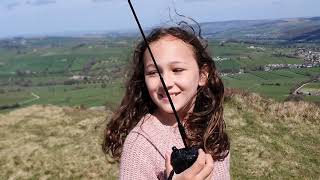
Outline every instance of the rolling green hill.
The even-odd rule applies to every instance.
[[[262,20],[239,20],[220,22],[212,22],[200,23],[205,36],[215,39],[232,39],[243,40],[256,41],[267,40],[280,41],[313,42],[320,42],[320,17],[313,17],[311,18],[292,18],[284,19],[268,20],[270,19]]]
[[[251,20],[231,20],[227,21],[207,22],[199,22],[202,31],[201,31],[204,36],[211,39],[247,41],[260,42],[274,43],[274,41],[284,43],[300,42],[318,43],[320,40],[319,32],[320,28],[320,17],[298,17],[296,18],[285,18],[273,19]],[[114,36],[133,37],[140,36],[140,33],[136,30],[129,31],[121,31],[113,32],[109,33],[110,36]],[[191,24],[195,30],[199,29],[197,25]],[[150,28],[144,30],[149,33],[151,28]]]

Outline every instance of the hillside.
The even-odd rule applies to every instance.
[[[107,163],[106,162],[100,146],[102,131],[102,125],[105,121],[106,115],[111,113],[94,110],[87,110],[78,108],[60,107],[49,105],[35,105],[13,111],[6,114],[0,114],[0,179],[60,179],[73,178],[78,179],[82,178],[101,179],[108,176],[108,179],[116,179],[118,171],[116,167]]]
[[[214,22],[200,23],[205,36],[215,39],[232,39],[241,40],[256,41],[267,40],[278,41],[311,42],[319,42],[320,40],[319,32],[320,28],[320,17],[313,17],[311,18],[298,18],[278,19],[274,20],[270,19],[264,20],[239,20],[219,22]]]
[[[97,110],[66,107],[60,107],[49,105],[35,105],[19,109],[0,115],[0,169],[1,179],[64,179],[68,178],[77,179],[116,179],[118,174],[117,165],[108,164],[101,150],[101,137],[105,120],[111,113]],[[231,172],[234,179],[276,179],[280,177],[284,179],[319,179],[320,154],[320,107],[313,104],[304,102],[278,102],[255,95],[230,91],[225,103],[225,118],[231,139]]]
[[[251,20],[231,20],[225,21],[203,22],[199,22],[203,35],[208,38],[223,40],[240,40],[256,42],[256,41],[287,42],[309,42],[316,43],[320,42],[319,32],[320,28],[320,17],[298,17],[296,18],[285,18],[273,19]],[[135,30],[120,31],[106,33],[107,36],[114,37],[135,37],[140,35],[137,29]],[[150,28],[146,28],[144,32],[150,32]],[[196,30],[199,28],[195,25],[192,25]]]

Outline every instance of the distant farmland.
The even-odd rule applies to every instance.
[[[306,81],[313,75],[318,75],[320,71],[320,68],[311,68],[307,69],[283,70],[271,71],[273,72],[254,71],[242,74],[232,75],[226,76],[222,78],[224,82],[227,87],[238,88],[243,89],[247,91],[256,92],[267,97],[273,98],[277,100],[282,101],[286,99],[289,95],[291,88],[298,82]],[[315,97],[314,101],[319,101]],[[312,98],[310,99],[308,100],[313,100]]]
[[[24,40],[24,44],[18,43],[24,39],[15,39],[11,41],[0,42],[0,106],[20,103],[24,106],[35,104],[47,104],[77,106],[98,106],[107,105],[111,110],[118,105],[124,91],[124,84],[128,70],[130,58],[137,39],[129,38],[77,38],[50,37],[38,39],[36,38]],[[287,46],[265,44],[255,44],[239,42],[225,42],[209,41],[208,48],[215,60],[218,70],[224,75],[223,80],[226,87],[238,88],[282,101],[287,99],[292,89],[300,83],[320,74],[320,68],[283,69],[266,72],[263,67],[269,64],[303,64],[303,58],[292,56],[298,45]],[[320,98],[305,96],[305,100],[318,102]],[[34,100],[32,93],[40,97]]]

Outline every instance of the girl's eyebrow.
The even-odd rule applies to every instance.
[[[186,64],[184,62],[180,61],[172,61],[174,62],[170,62],[170,64]]]
[[[155,68],[155,65],[154,64],[150,64],[146,66],[146,69],[150,68],[148,67]]]
[[[184,62],[180,61],[174,61],[172,62],[168,63],[170,64],[186,64]],[[150,64],[145,67],[147,68],[152,67],[156,67],[155,66],[154,64]]]

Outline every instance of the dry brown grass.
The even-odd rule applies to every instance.
[[[101,111],[64,107],[35,105],[0,115],[0,179],[116,179],[118,175],[118,165],[107,162],[100,146],[106,115],[112,113]],[[231,138],[231,173],[234,179],[320,179],[320,107],[313,104],[302,102],[276,102],[254,94],[239,92],[231,92],[228,96],[225,106],[225,118],[227,125],[227,129]]]
[[[226,103],[225,118],[231,139],[232,145],[231,151],[232,167],[232,174],[235,179],[246,179],[248,178],[259,179],[320,179],[320,107],[314,104],[303,102],[276,102],[270,99],[266,99],[256,94],[240,93],[236,92],[230,94]]]
[[[106,112],[97,111],[63,107],[36,105],[17,110],[11,112],[0,116],[0,169],[1,179],[65,179],[69,178],[76,179],[104,179],[108,176],[108,179],[116,179],[118,172],[117,165],[112,165],[106,162],[100,146],[103,129],[103,125],[106,117]]]

